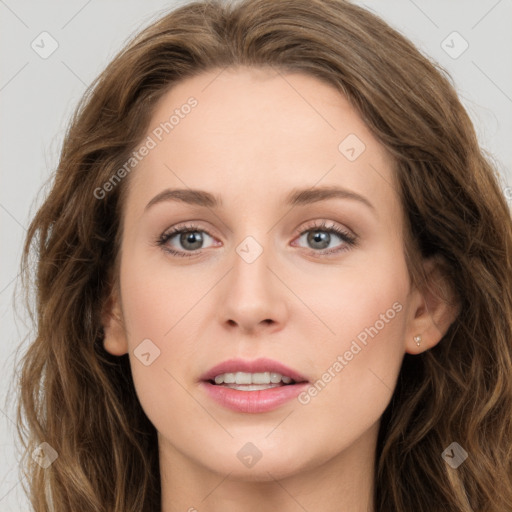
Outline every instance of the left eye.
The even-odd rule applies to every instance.
[[[314,229],[308,229],[301,234],[299,241],[305,239],[306,243],[309,244],[309,248],[311,248],[330,253],[331,252],[337,252],[337,250],[343,250],[343,248],[332,251],[332,250],[325,251],[325,249],[332,249],[331,242],[333,242],[333,236],[341,240],[346,245],[351,245],[355,242],[349,234],[335,228],[316,228]]]

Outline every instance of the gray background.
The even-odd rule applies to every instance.
[[[0,36],[2,52],[0,62],[1,147],[0,188],[0,366],[0,441],[0,509],[5,512],[30,510],[19,481],[14,431],[14,352],[28,332],[22,308],[16,318],[13,306],[22,242],[30,219],[42,198],[40,189],[56,166],[66,124],[76,104],[88,85],[101,71],[132,34],[150,23],[172,7],[187,1],[155,0],[144,1],[96,0],[48,1],[0,0]],[[512,204],[512,29],[512,0],[434,0],[357,1],[370,8],[411,39],[425,53],[441,64],[452,75],[461,98],[475,124],[481,145],[493,156],[501,175],[504,193]],[[59,46],[48,58],[42,58],[30,45],[39,45],[39,52],[47,51],[53,44],[49,36],[39,36],[47,31]],[[455,30],[462,37],[451,35]]]

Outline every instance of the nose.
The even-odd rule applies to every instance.
[[[235,252],[233,259],[233,266],[222,286],[220,299],[221,305],[220,309],[221,321],[228,330],[238,329],[246,333],[255,334],[259,332],[274,332],[283,328],[288,314],[286,296],[286,289],[276,275],[276,271],[273,267],[271,251],[264,249],[253,261],[254,254],[247,257],[247,252]],[[250,251],[260,251],[253,245],[249,247]]]

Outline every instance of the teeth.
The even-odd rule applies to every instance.
[[[252,374],[241,372],[237,372],[235,375],[235,383],[238,384],[252,384]]]
[[[270,382],[275,383],[281,382],[280,381],[282,377],[279,373],[271,372],[270,375]]]
[[[240,385],[236,384],[224,384],[223,387],[226,387],[243,391],[255,391],[268,389],[276,387],[281,387],[281,384],[266,384],[250,385],[244,384]]]
[[[280,373],[272,372],[249,373],[243,372],[238,372],[234,373],[226,373],[215,376],[215,384],[225,384],[248,385],[252,384],[263,385],[284,383],[285,384],[289,384],[293,381],[290,377],[281,375]]]

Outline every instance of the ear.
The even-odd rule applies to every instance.
[[[405,342],[406,352],[410,354],[418,354],[433,347],[439,343],[451,325],[459,314],[460,306],[446,272],[443,258],[436,256],[427,260],[423,263],[426,277],[426,285],[425,290],[414,289],[412,293],[411,316],[406,332],[406,338]],[[421,335],[421,343],[418,347],[413,338]]]
[[[128,353],[128,345],[119,296],[117,290],[114,290],[106,302],[102,314],[102,323],[104,334],[103,345],[106,351],[113,355],[120,356]]]

